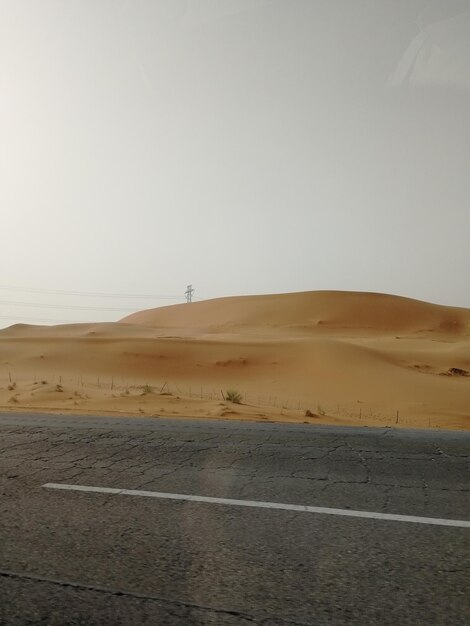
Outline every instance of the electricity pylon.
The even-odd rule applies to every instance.
[[[194,293],[195,290],[191,284],[187,286],[187,289],[185,293],[187,303],[191,303],[192,301],[192,297]]]

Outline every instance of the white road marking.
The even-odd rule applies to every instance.
[[[470,521],[434,518],[353,510],[301,505],[224,498],[150,491],[90,486],[55,483],[48,483],[41,486],[48,489],[52,489],[120,495],[125,495],[195,502],[248,507],[281,510],[342,516],[415,523],[423,524],[464,528],[470,528]]]

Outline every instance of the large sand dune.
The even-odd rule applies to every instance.
[[[224,298],[136,312],[117,323],[63,325],[53,327],[16,325],[0,332],[0,405],[5,409],[31,408],[75,412],[120,412],[153,415],[199,415],[298,421],[457,428],[470,428],[470,348],[470,310],[436,305],[390,295],[347,292],[309,292],[289,294]],[[233,405],[222,398],[228,388],[239,389],[244,399],[241,405]],[[314,416],[305,416],[308,409]]]

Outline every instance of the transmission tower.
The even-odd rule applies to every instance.
[[[187,286],[187,289],[185,293],[186,301],[187,303],[191,303],[192,301],[192,297],[195,291],[195,290],[191,284]]]

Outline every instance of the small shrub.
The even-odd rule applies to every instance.
[[[41,380],[41,384],[44,385],[48,384],[47,383],[47,380]]]
[[[225,394],[225,399],[230,402],[237,404],[241,404],[242,397],[240,393],[236,390],[227,390]]]
[[[470,372],[461,368],[453,367],[448,370],[449,375],[456,376],[462,376],[466,377],[470,376]]]
[[[317,416],[308,409],[305,412],[305,417],[315,417]]]
[[[141,387],[142,391],[142,395],[145,395],[153,393],[153,389],[150,385],[146,384]]]
[[[8,390],[12,391],[12,390],[16,389],[16,382],[14,382],[8,385]]]
[[[318,405],[317,408],[318,414],[321,416],[325,416],[326,414],[326,412],[321,405]]]
[[[55,390],[57,392],[62,392],[64,391],[62,386],[61,384],[57,384]]]

